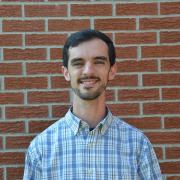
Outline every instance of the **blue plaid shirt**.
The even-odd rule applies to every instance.
[[[95,129],[90,131],[88,124],[78,118],[71,113],[70,109],[64,117],[52,125],[34,139],[27,150],[24,174],[24,180],[100,180],[135,180],[139,179],[152,180],[161,180],[162,178],[158,162],[152,146],[146,136],[140,131],[116,117],[113,116],[109,110],[107,115],[98,125]]]

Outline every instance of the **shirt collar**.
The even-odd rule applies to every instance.
[[[65,116],[66,122],[70,129],[73,131],[74,135],[77,135],[78,131],[83,127],[85,128],[89,128],[87,123],[76,116],[72,113],[72,106],[68,111]],[[96,126],[95,130],[96,129],[98,128],[100,133],[103,135],[109,127],[113,119],[113,118],[112,114],[108,108],[107,106],[107,114],[105,118],[100,121],[100,123]]]

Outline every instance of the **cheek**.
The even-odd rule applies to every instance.
[[[77,72],[74,72],[69,74],[70,80],[72,82],[76,82],[79,76]]]

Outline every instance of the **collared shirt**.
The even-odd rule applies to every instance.
[[[142,132],[121,120],[117,117],[113,116],[109,110],[107,115],[97,126],[97,127],[90,131],[88,124],[78,118],[69,110],[63,119],[61,119],[52,125],[34,139],[29,146],[26,156],[24,175],[24,180],[136,180],[140,179],[151,180],[161,180],[162,178],[158,162],[151,144],[147,138]]]

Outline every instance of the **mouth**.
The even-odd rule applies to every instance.
[[[85,88],[91,88],[95,86],[98,81],[100,81],[100,79],[98,78],[81,78],[80,80],[79,78],[79,83]]]

